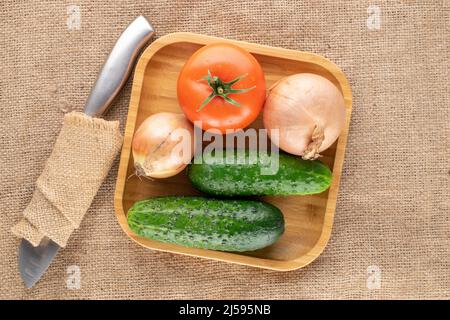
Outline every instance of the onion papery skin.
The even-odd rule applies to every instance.
[[[281,150],[296,155],[301,156],[305,159],[315,159],[319,157],[321,152],[327,149],[336,141],[345,125],[346,115],[344,98],[338,88],[329,80],[316,74],[306,73],[301,73],[289,76],[280,80],[271,87],[265,102],[263,114],[263,122],[270,138],[272,130],[276,130],[278,137],[272,140]]]
[[[194,130],[192,125],[183,114],[164,112],[152,115],[143,121],[134,134],[132,145],[132,153],[137,176],[141,176],[149,178],[167,178],[175,175],[182,171],[188,165],[194,154]],[[180,146],[180,142],[185,146],[186,154],[179,154],[173,151],[176,146]]]

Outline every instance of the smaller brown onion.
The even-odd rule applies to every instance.
[[[336,140],[344,127],[346,116],[344,99],[341,93],[333,83],[327,79],[316,74],[302,73],[289,76],[280,80],[269,89],[269,94],[265,102],[263,120],[265,128],[268,129],[268,135],[277,133],[277,139],[272,139],[273,143],[277,144],[280,149],[289,153],[301,156],[305,159],[315,159],[319,157],[321,152],[330,147]]]
[[[144,120],[135,133],[133,138],[132,149],[136,174],[139,176],[154,178],[165,178],[173,176],[177,174],[184,169],[191,160],[194,153],[194,136],[193,125],[181,114],[162,112],[153,115]]]

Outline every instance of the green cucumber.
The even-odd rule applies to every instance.
[[[198,155],[188,169],[188,175],[193,185],[202,192],[217,196],[236,196],[289,195],[303,195],[320,193],[328,189],[331,183],[332,177],[330,169],[324,164],[317,160],[304,160],[299,157],[280,152],[278,159],[278,170],[270,174],[264,174],[263,168],[268,168],[267,160],[271,158],[258,156],[257,150],[236,150],[231,152],[227,151],[220,156],[208,155]],[[235,159],[245,160],[239,162]],[[276,160],[275,155],[272,161]]]
[[[273,244],[284,232],[284,219],[280,210],[274,206],[264,202],[249,200],[222,200],[199,197],[168,196],[153,198],[136,202],[128,211],[127,221],[130,228],[135,234],[143,237],[184,246],[224,251],[253,251]]]

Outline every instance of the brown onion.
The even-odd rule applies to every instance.
[[[289,76],[280,80],[269,89],[269,94],[265,102],[263,120],[270,138],[272,129],[278,129],[277,139],[272,140],[280,149],[292,154],[301,156],[305,159],[315,159],[319,157],[319,153],[330,147],[336,140],[344,127],[346,117],[344,100],[342,94],[332,82],[325,78],[314,74],[302,73]]]
[[[136,131],[134,135],[132,146],[132,150],[136,172],[137,176],[143,176],[153,178],[165,178],[173,176],[177,174],[185,168],[192,158],[194,153],[194,138],[193,125],[181,114],[164,112],[155,114],[145,119]]]

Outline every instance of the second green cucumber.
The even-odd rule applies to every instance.
[[[250,150],[235,150],[231,156],[225,152],[221,156],[209,155],[198,155],[189,167],[188,175],[193,185],[198,189],[206,193],[219,196],[284,195],[303,195],[320,193],[328,189],[331,183],[332,177],[330,169],[324,164],[319,161],[303,160],[301,158],[283,153],[279,153],[278,157],[259,157],[257,151]],[[273,165],[267,164],[267,160],[271,160]]]

